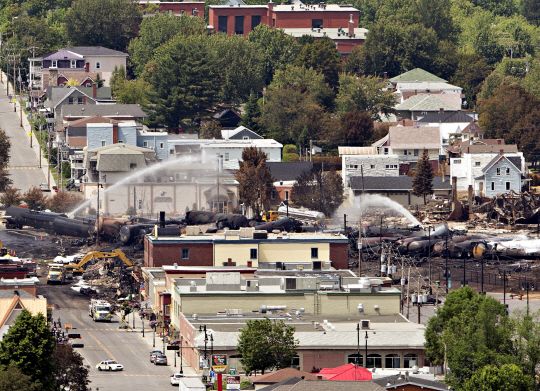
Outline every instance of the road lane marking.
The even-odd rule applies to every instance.
[[[71,317],[77,322],[81,325],[83,325],[85,324],[76,317],[76,316],[71,313],[71,311],[68,311]]]
[[[114,356],[112,354],[97,338],[90,332],[89,331],[89,336],[95,340],[99,346],[100,347],[109,355],[110,359],[115,360]]]
[[[37,167],[9,167],[8,169],[12,170],[13,169],[40,169]]]

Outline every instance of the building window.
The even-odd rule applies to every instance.
[[[225,153],[224,156],[224,161],[228,162],[230,158],[230,157],[229,153]]]
[[[218,16],[218,32],[221,32],[228,33],[228,16]]]
[[[73,105],[74,103],[74,98],[70,97],[69,99],[68,97],[68,103],[69,105]]]
[[[471,130],[475,130],[476,129],[475,125],[472,125],[471,128]]]
[[[174,149],[172,149],[169,151],[170,155],[174,155]]]
[[[511,183],[512,182],[506,182],[506,189],[508,192],[511,188],[510,189]]]
[[[414,156],[419,156],[419,150],[418,149],[414,149]]]
[[[318,248],[311,248],[311,258],[314,259],[318,259]]]
[[[289,200],[289,192],[287,189],[285,192],[285,200]]]
[[[506,168],[506,175],[510,175],[510,168],[508,168],[510,167]]]
[[[455,159],[453,163],[456,164],[461,164],[461,159]]]
[[[291,361],[291,367],[295,368],[299,370],[300,368],[300,359],[299,355],[294,355]]]
[[[250,259],[254,260],[255,259],[256,261],[257,257],[257,249],[250,249]]]
[[[259,15],[252,15],[251,18],[251,28],[252,32],[259,24],[260,26],[261,20],[261,16]]]
[[[355,353],[356,354],[351,354],[348,356],[347,363],[352,363],[356,365],[361,366],[363,365],[363,356]]]
[[[388,155],[389,151],[389,149],[388,148],[384,148],[384,155]]]
[[[408,155],[407,150],[402,151],[405,153],[403,153],[405,157],[406,156]]]
[[[495,189],[495,182],[491,182],[491,190],[494,191]]]
[[[249,140],[249,136],[243,136],[243,140]]]
[[[274,200],[275,200],[275,190],[272,190],[271,193],[271,199]]]
[[[182,248],[182,259],[189,259],[189,248]]]
[[[101,140],[101,144],[102,148],[104,146],[106,146],[106,141],[105,140]]]
[[[315,29],[322,28],[323,26],[323,20],[321,19],[312,19],[312,28],[317,28]]]
[[[267,151],[266,156],[267,160],[270,160],[270,153],[268,152]]]
[[[80,105],[84,104],[83,103],[83,97],[78,97],[77,99],[77,103]]]
[[[275,17],[274,19],[273,17],[273,22],[271,23],[273,23],[272,27],[275,27],[276,23]]]
[[[160,149],[163,149],[164,147],[164,143],[162,143],[164,142],[160,143]]]
[[[496,169],[496,175],[499,176],[501,175],[501,168],[499,167],[497,168]]]
[[[372,169],[375,169],[375,165],[371,164],[373,165],[370,165],[371,170]]]
[[[76,68],[76,60],[71,60],[70,63],[70,67],[72,68]]]
[[[57,68],[57,60],[52,60],[51,63],[51,67],[53,68]]]
[[[235,16],[235,34],[240,35],[244,35],[244,16]]]
[[[404,363],[403,367],[406,368],[411,368],[416,365],[418,365],[418,356],[415,354],[405,354],[404,359]]]
[[[95,66],[96,69],[101,69],[101,63],[100,61],[96,61]]]
[[[382,358],[380,355],[376,354],[369,354],[367,357],[366,364],[366,368],[382,368]]]
[[[173,14],[173,10],[171,9],[169,9],[168,12],[169,15],[172,15]]]
[[[130,170],[134,171],[135,169],[136,171],[137,165],[136,163],[130,163]]]
[[[92,87],[92,83],[86,83],[86,87]]]
[[[148,146],[148,141],[143,141],[143,147],[147,148]]]
[[[142,209],[142,204],[143,206],[142,200],[138,200],[138,209]]]
[[[481,165],[481,162],[475,162],[475,166],[478,167]]]
[[[390,354],[385,356],[385,368],[400,368],[400,356],[396,354]]]

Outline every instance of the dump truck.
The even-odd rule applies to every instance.
[[[89,306],[89,316],[95,321],[102,321],[111,322],[112,317],[111,310],[111,304],[103,300],[91,299],[91,302]]]
[[[50,264],[48,273],[47,278],[47,284],[62,284],[65,282],[66,274],[66,270],[64,265],[62,264]]]
[[[133,266],[133,264],[126,256],[121,250],[117,249],[111,252],[107,252],[95,251],[87,253],[78,263],[71,263],[67,266],[75,273],[80,273],[84,272],[83,266],[93,259],[107,259],[118,258],[122,260],[127,266]]]

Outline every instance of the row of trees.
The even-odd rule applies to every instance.
[[[293,205],[323,212],[327,216],[332,216],[344,200],[344,190],[341,176],[333,169],[327,172],[321,170],[305,171],[297,180],[291,191],[291,201]],[[244,148],[242,155],[242,159],[239,163],[239,169],[236,173],[236,179],[239,183],[239,197],[246,206],[253,208],[255,214],[260,216],[263,209],[268,210],[268,203],[272,191],[275,190],[273,184],[274,180],[266,163],[266,155],[262,150],[255,147]]]
[[[8,330],[0,344],[0,389],[5,390],[30,391],[53,391],[63,389],[67,389],[75,391],[87,391],[86,385],[89,371],[83,364],[83,357],[72,348],[71,344],[56,345],[45,318],[41,313],[34,316],[25,308],[16,318],[13,325]]]
[[[29,209],[36,210],[42,210],[49,209],[53,212],[58,213],[66,213],[72,210],[84,201],[82,197],[77,193],[66,191],[60,191],[47,198],[39,187],[34,186],[24,193],[13,187],[8,187],[0,197],[0,204],[7,206],[18,206],[24,203]]]
[[[536,389],[536,379],[539,374],[540,354],[540,311],[530,315],[525,311],[514,310],[512,317],[507,316],[505,306],[494,298],[476,293],[467,286],[448,294],[443,306],[437,310],[436,315],[429,319],[425,334],[426,341],[425,346],[427,359],[433,364],[446,366],[450,371],[446,379],[449,385],[460,390],[529,390]]]

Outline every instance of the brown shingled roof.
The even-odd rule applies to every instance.
[[[392,127],[389,130],[389,144],[392,148],[415,149],[420,149],[424,148],[429,149],[437,149],[441,147],[441,140],[439,127],[424,127],[402,126]]]
[[[295,377],[301,378],[303,375],[305,379],[314,380],[318,379],[316,375],[293,368],[289,367],[273,372],[267,373],[261,376],[250,377],[250,381],[255,384],[272,384],[277,383],[290,378]]]
[[[120,121],[104,117],[97,115],[89,117],[73,121],[68,123],[67,126],[77,127],[81,127],[87,125],[85,124],[94,123],[120,123],[123,121]]]

